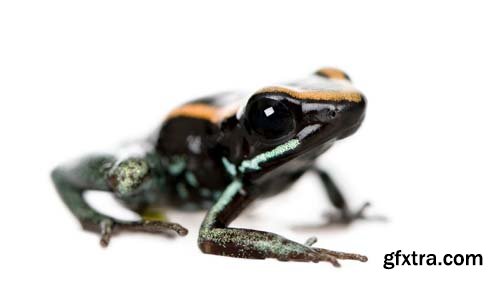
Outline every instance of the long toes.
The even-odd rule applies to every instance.
[[[332,256],[326,256],[326,260],[330,262],[334,267],[341,267],[341,265],[338,260],[338,259]]]
[[[352,218],[355,219],[359,219],[371,221],[379,221],[384,222],[388,221],[388,218],[384,216],[380,215],[366,215],[366,211],[371,205],[371,203],[370,202],[366,202],[361,206],[357,212],[352,215]]]
[[[369,221],[384,222],[388,222],[389,220],[386,216],[380,215],[372,215],[368,216],[363,216],[362,219],[365,220]]]
[[[100,241],[100,245],[105,248],[106,247],[108,247],[110,240],[111,236],[110,234],[106,234],[102,236],[101,235]]]
[[[349,224],[351,221],[352,223],[352,217],[339,214],[335,213],[333,213],[327,212],[329,213],[325,213],[323,216],[328,224]]]
[[[112,235],[113,229],[113,222],[110,220],[103,220],[100,224],[101,236],[100,240],[100,244],[102,247],[106,247],[108,246]]]
[[[147,232],[156,233],[169,233],[172,231],[176,232],[179,236],[184,236],[188,234],[188,230],[179,224],[175,223],[166,222],[158,221],[145,221],[143,224],[143,230]]]
[[[352,216],[354,220],[355,219],[360,219],[370,221],[374,221],[387,222],[388,220],[388,218],[382,215],[366,215],[365,211],[366,211],[367,208],[371,206],[372,205],[368,202],[367,202],[362,206],[361,206],[359,210]]]
[[[339,259],[350,260],[355,260],[363,262],[365,262],[369,259],[366,256],[358,254],[350,253],[339,252],[329,251],[329,253]]]
[[[187,229],[181,225],[176,223],[170,223],[170,226],[166,227],[170,230],[171,230],[175,231],[178,235],[182,236],[186,236],[188,233],[188,229]]]
[[[332,257],[330,258],[330,262],[331,262],[333,266],[338,267],[340,267],[341,266],[337,259]]]
[[[352,217],[355,218],[365,218],[365,216],[364,214],[367,208],[368,208],[372,205],[371,204],[370,202],[365,202],[358,210],[358,211],[353,214]]]
[[[315,258],[311,261],[316,262],[322,261],[326,262],[330,262],[334,267],[339,267],[341,266],[337,258],[336,257],[329,254],[323,249],[319,248],[313,248],[313,249],[316,253]]]
[[[317,242],[317,237],[313,236],[313,237],[308,238],[305,243],[306,246],[310,247]]]
[[[348,260],[355,260],[363,262],[365,262],[369,259],[366,256],[358,254],[335,251],[319,248],[315,248],[315,250],[327,255],[334,257],[337,259]]]
[[[328,224],[349,224],[357,220],[377,221],[385,222],[389,220],[384,216],[378,215],[366,215],[366,210],[371,206],[371,202],[365,202],[363,205],[353,212],[348,210],[344,210],[339,213],[328,213],[324,214],[324,218],[325,217]]]

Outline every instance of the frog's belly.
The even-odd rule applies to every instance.
[[[168,207],[183,210],[198,210],[209,209],[220,196],[231,180],[223,169],[217,167],[216,165],[206,163],[211,168],[193,169],[189,169],[189,166],[180,171],[167,173],[165,179],[157,185],[146,191],[129,197],[120,199],[128,208],[137,211],[152,207]],[[199,166],[204,163],[198,160],[197,165]]]
[[[257,180],[255,185],[252,189],[262,198],[270,197],[285,191],[289,189],[305,172],[311,168],[313,164],[313,160],[308,160],[300,158],[297,158],[286,163],[272,170],[261,176],[261,179]]]
[[[195,210],[206,209],[212,206],[214,202],[218,199],[224,190],[229,184],[231,180],[224,169],[215,163],[206,163],[206,167],[194,169],[187,169],[180,174],[172,177],[167,183],[163,193],[164,201],[168,206],[183,210]]]
[[[220,196],[224,190],[228,183],[219,187],[208,187],[201,185],[195,185],[191,182],[183,180],[185,181],[179,181],[174,184],[169,188],[173,191],[165,196],[167,205],[171,207],[182,210],[202,210],[210,208]]]

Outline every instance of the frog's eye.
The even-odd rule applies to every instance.
[[[295,122],[293,114],[285,104],[277,100],[268,98],[260,98],[253,102],[248,109],[248,120],[250,129],[267,139],[274,140],[279,139],[288,135],[294,131],[295,127]]]

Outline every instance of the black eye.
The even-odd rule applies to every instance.
[[[261,98],[252,103],[251,104],[248,110],[248,118],[251,129],[267,139],[275,140],[288,135],[294,130],[295,126],[294,118],[292,113],[285,104],[277,100],[266,98]]]

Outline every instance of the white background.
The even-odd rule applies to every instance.
[[[459,1],[404,3],[400,1],[306,1],[298,5],[290,1],[240,2],[211,0],[171,5],[163,1],[2,1],[0,5],[0,72],[1,174],[0,281],[63,281],[107,281],[295,281],[402,280],[425,281],[429,279],[499,281],[498,205],[500,142],[498,125],[500,45],[498,38],[500,25],[499,8],[476,1],[465,4]],[[366,120],[359,132],[339,144],[320,159],[320,163],[334,174],[355,206],[369,199],[375,204],[369,212],[388,216],[391,220],[388,224],[358,222],[348,228],[298,230],[295,226],[321,222],[321,214],[331,209],[316,178],[307,175],[289,192],[261,203],[236,221],[235,225],[272,231],[298,241],[304,241],[311,235],[319,236],[318,246],[367,254],[368,263],[345,262],[339,270],[326,263],[283,263],[272,260],[256,261],[204,255],[196,247],[197,228],[204,214],[169,213],[170,218],[188,227],[191,232],[187,237],[171,240],[158,236],[137,234],[114,237],[108,249],[101,249],[96,235],[83,231],[60,200],[48,178],[50,169],[60,163],[90,151],[111,147],[123,141],[143,136],[156,126],[172,108],[193,97],[228,89],[255,89],[274,83],[302,77],[323,66],[337,66],[347,71],[369,100]],[[401,266],[389,271],[382,267],[384,254],[399,250],[423,253],[482,253],[484,266]],[[132,216],[114,205],[111,199],[102,195],[90,195],[102,210],[128,217]]]

